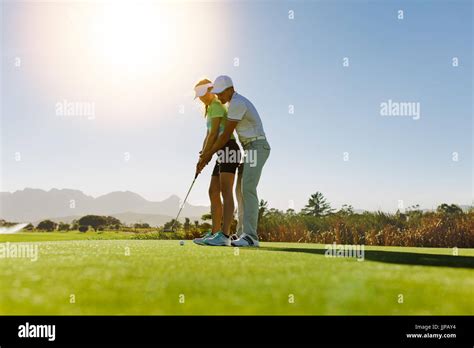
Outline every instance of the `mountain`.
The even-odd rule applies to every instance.
[[[38,189],[27,188],[13,192],[0,192],[0,218],[8,221],[25,222],[34,222],[49,218],[66,222],[73,219],[87,214],[106,215],[111,215],[118,218],[122,217],[126,223],[139,222],[146,222],[155,225],[168,221],[177,214],[180,204],[180,198],[174,195],[162,201],[149,201],[132,191],[116,191],[95,198],[87,195],[78,190],[66,189],[52,189],[48,191]],[[194,206],[186,203],[181,214],[183,218],[188,217],[192,220],[198,219],[201,215],[209,212],[209,207],[203,206]]]

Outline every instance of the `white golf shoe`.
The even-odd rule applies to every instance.
[[[236,240],[233,240],[231,243],[232,246],[239,247],[259,247],[259,241],[254,239],[248,235],[244,233]]]

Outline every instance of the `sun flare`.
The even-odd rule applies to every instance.
[[[97,53],[103,60],[105,64],[115,69],[142,71],[158,68],[165,63],[167,52],[172,49],[167,31],[169,27],[164,9],[157,4],[147,3],[113,2],[104,4],[97,17],[96,24],[96,34]]]

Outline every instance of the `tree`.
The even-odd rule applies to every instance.
[[[183,226],[185,231],[188,232],[190,230],[191,226],[190,220],[187,216],[185,219],[184,226]]]
[[[70,229],[70,225],[66,223],[60,222],[58,226],[58,230],[61,231],[68,231]]]
[[[84,226],[82,225],[78,227],[78,229],[80,232],[84,232],[83,233],[88,231],[88,226]]]
[[[199,229],[200,229],[201,232],[205,232],[209,231],[212,227],[212,225],[206,222],[205,222],[201,224]]]
[[[406,209],[407,212],[421,212],[422,214],[422,209],[421,211],[420,206],[419,204],[416,204],[411,206]]]
[[[317,192],[314,194],[312,194],[308,200],[308,203],[302,211],[303,214],[313,216],[321,216],[329,214],[333,211],[330,206],[326,199],[321,192]]]
[[[268,211],[268,202],[261,199],[259,203],[259,208],[258,215],[259,221]]]
[[[72,220],[70,228],[72,230],[78,230],[79,226],[78,222],[75,218],[74,220]]]
[[[352,205],[343,204],[341,208],[338,212],[339,213],[345,215],[352,215],[354,213],[354,209]]]
[[[39,230],[48,231],[48,232],[52,231],[56,229],[57,225],[56,223],[50,220],[43,220],[37,225],[37,229]]]
[[[194,222],[195,227],[198,228],[199,226],[199,222],[200,221],[196,220]]]
[[[454,204],[449,205],[445,203],[443,203],[437,207],[437,212],[442,213],[449,215],[454,215],[461,214],[463,213],[462,209],[458,206]]]
[[[145,229],[150,228],[150,225],[147,223],[136,223],[133,225],[135,229]]]
[[[33,230],[34,228],[34,227],[30,222],[28,225],[24,227],[24,230]]]
[[[18,223],[14,222],[9,222],[3,219],[1,219],[0,222],[0,226],[5,227],[9,227],[14,226]]]
[[[114,217],[110,216],[105,216],[106,224],[107,225],[122,225],[122,222],[118,219]]]
[[[164,224],[164,229],[171,229],[173,226],[173,224],[175,228],[178,229],[182,227],[182,224],[174,219],[172,219],[172,220]]]
[[[208,214],[204,214],[201,216],[201,220],[206,221],[212,220],[212,217],[211,213],[206,213]]]
[[[98,227],[100,226],[104,227],[107,223],[107,221],[106,217],[102,216],[92,215],[87,215],[83,217],[81,217],[78,221],[79,225],[92,227],[93,229],[97,231]]]

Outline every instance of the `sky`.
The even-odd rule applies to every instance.
[[[237,91],[253,102],[261,116],[272,151],[259,183],[259,196],[277,209],[302,209],[311,193],[321,191],[335,209],[346,203],[357,209],[393,211],[417,204],[429,210],[442,203],[473,204],[472,84],[472,31],[473,6],[471,1],[304,1],[206,1],[139,2],[131,1],[20,2],[6,1],[1,3],[1,191],[11,192],[29,187],[48,190],[52,188],[74,188],[93,196],[124,190],[133,191],[150,200],[162,200],[173,194],[184,197],[191,182],[206,128],[201,104],[193,99],[193,86],[200,78],[226,74],[232,77]],[[208,205],[207,191],[212,167],[208,166],[198,179],[189,198],[191,204]],[[404,116],[382,115],[381,104],[390,101],[415,107]]]

